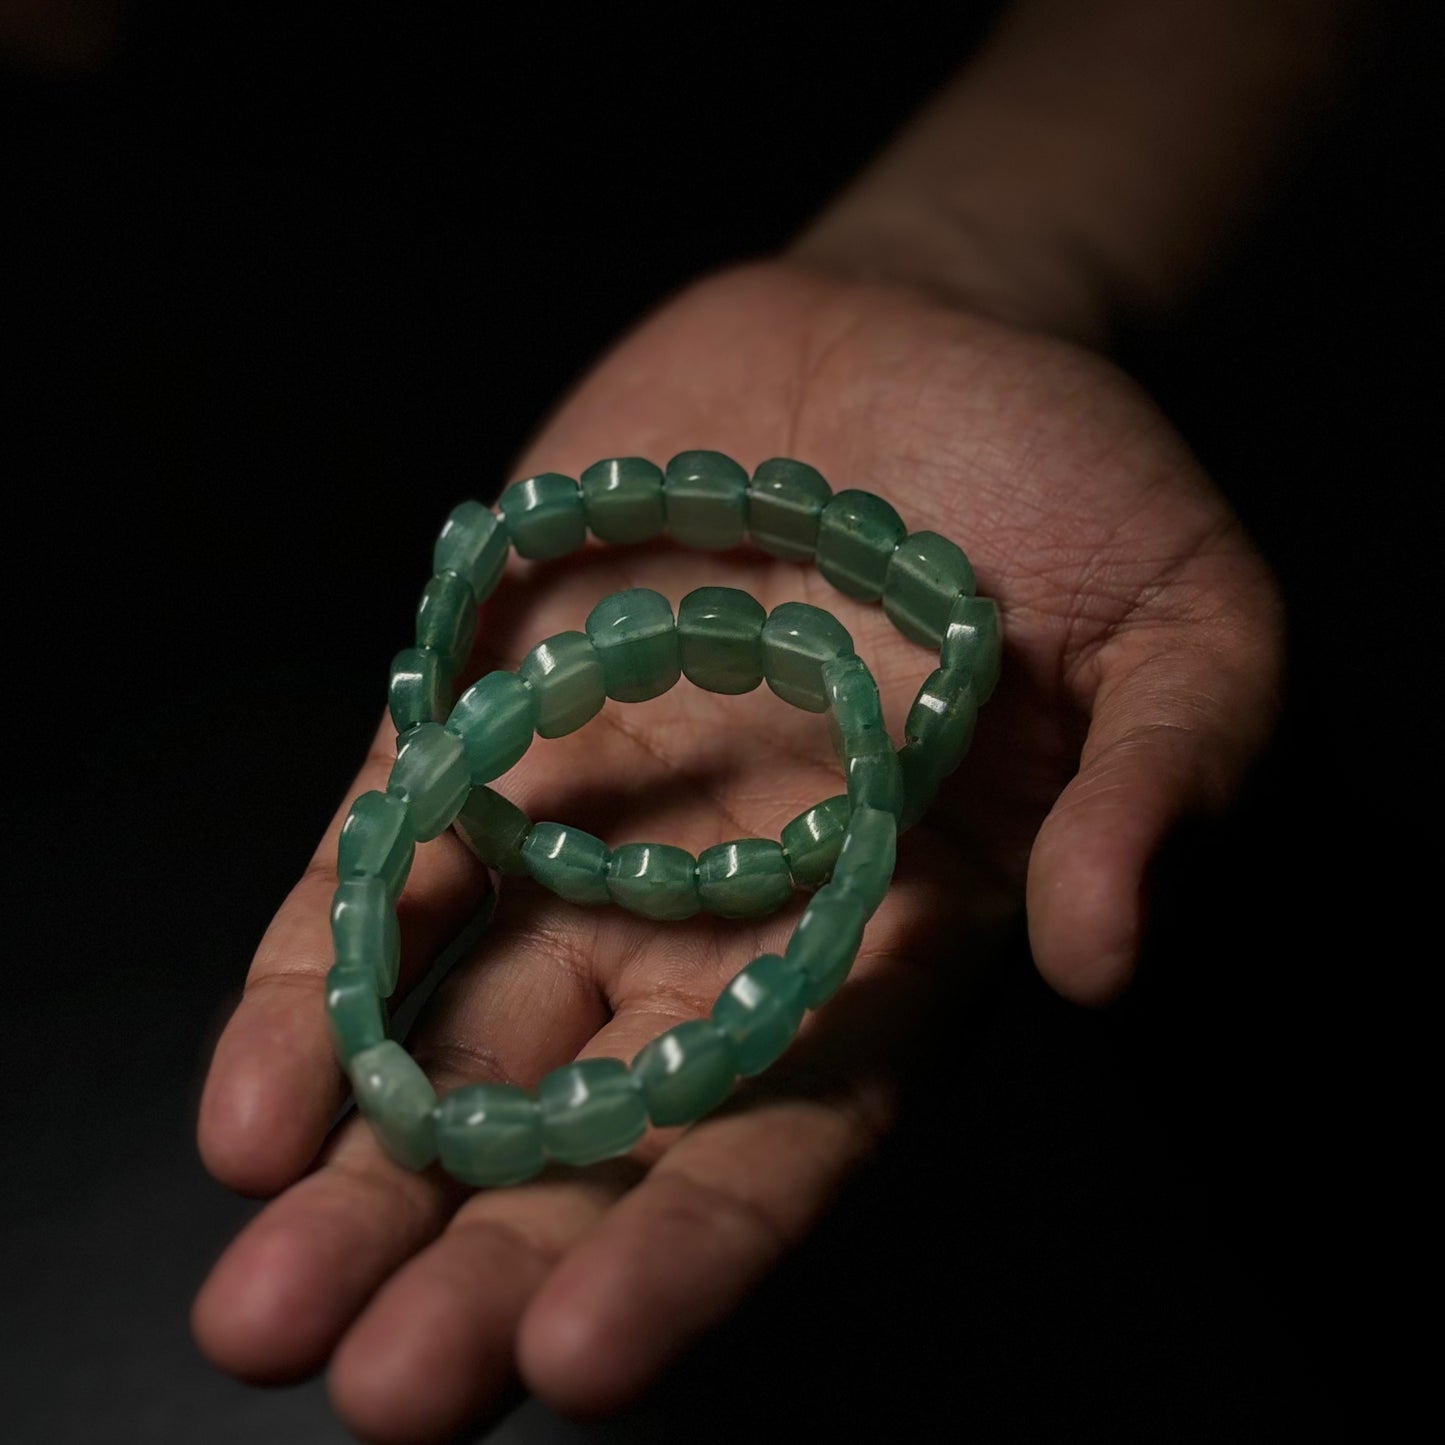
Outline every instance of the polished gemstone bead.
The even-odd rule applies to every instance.
[[[882,598],[884,611],[897,628],[912,640],[937,648],[943,638],[952,607],[960,595],[972,595],[976,586],[973,569],[963,551],[954,542],[930,530],[910,534],[897,546],[888,565]]]
[[[787,945],[784,956],[788,965],[800,971],[804,978],[803,1001],[807,1008],[816,1008],[831,998],[847,977],[860,947],[869,911],[861,894],[830,885],[820,889],[812,898]]]
[[[828,700],[829,726],[835,749],[841,760],[865,742],[885,732],[879,692],[871,673],[861,658],[850,655],[833,659],[823,666],[822,675],[824,690]]]
[[[437,652],[447,673],[454,674],[468,659],[477,629],[477,605],[469,585],[455,573],[448,572],[432,576],[424,589],[416,614],[416,645]]]
[[[554,738],[576,731],[600,711],[606,700],[605,680],[601,662],[586,633],[567,631],[547,639],[529,651],[518,670],[519,677],[533,693],[536,701],[536,733],[543,738]]]
[[[669,533],[683,545],[705,550],[723,550],[740,545],[746,533],[748,477],[742,466],[719,452],[699,450],[680,453],[667,464],[664,481],[664,502]]]
[[[396,794],[371,790],[359,796],[352,805],[341,831],[338,848],[338,874],[340,879],[380,877],[393,901],[400,893],[411,868],[415,850],[415,836],[409,821],[406,802]]]
[[[498,1187],[520,1182],[538,1173],[545,1164],[542,1142],[540,1109],[537,1100],[521,1088],[503,1083],[485,1082],[462,1086],[441,1098],[436,1117],[437,1150],[441,1166],[455,1179],[477,1186]]]
[[[761,955],[745,967],[726,988],[713,1008],[712,1018],[732,1042],[737,1072],[746,1077],[764,1070],[782,1054],[795,1035],[803,1015],[804,975],[777,955]]]
[[[549,822],[533,824],[522,847],[522,858],[527,871],[535,880],[567,900],[581,904],[607,903],[609,897],[607,879],[610,854],[607,846],[595,837],[576,828]]]
[[[804,602],[785,602],[774,608],[767,618],[762,631],[764,677],[770,689],[783,700],[808,711],[820,713],[827,710],[828,701],[822,678],[823,665],[837,657],[852,654],[854,650],[852,639],[846,628],[828,613]]]
[[[587,524],[600,540],[617,544],[639,543],[659,536],[665,529],[662,471],[653,463],[642,458],[626,457],[600,461],[587,468],[581,475],[580,482]]]
[[[451,704],[451,679],[440,655],[432,650],[413,647],[398,653],[392,662],[389,695],[390,712],[397,732],[403,734],[423,722],[443,723]]]
[[[455,829],[476,856],[505,875],[517,876],[527,872],[522,853],[523,844],[533,825],[526,813],[509,800],[488,787],[480,786],[472,789],[454,823]]]
[[[566,555],[581,548],[586,540],[586,519],[581,493],[575,480],[557,473],[545,473],[510,484],[502,493],[499,504],[512,544],[519,556],[535,560],[548,560]]]
[[[943,778],[935,755],[917,742],[906,741],[898,751],[903,788],[903,804],[899,819],[899,831],[906,831],[920,821],[934,802]]]
[[[380,878],[344,879],[333,893],[330,919],[335,966],[367,973],[380,997],[390,997],[397,984],[399,964],[399,928],[394,904]]]
[[[790,821],[782,830],[781,838],[794,883],[800,887],[817,887],[829,877],[839,853],[850,813],[847,795],[836,795],[810,808]]]
[[[733,918],[761,916],[773,912],[784,904],[792,894],[792,881],[787,859],[779,842],[759,838],[747,838],[716,845],[705,850],[698,857],[697,887],[703,908],[717,916]]]
[[[597,603],[586,620],[586,632],[601,661],[608,696],[621,702],[636,702],[653,698],[669,690],[678,680],[681,670],[677,632],[670,603],[658,592],[644,588],[634,588],[614,594]]]
[[[762,682],[763,672],[761,632],[767,615],[762,605],[746,592],[734,588],[711,586],[696,589],[684,596],[678,608],[677,623],[682,671],[696,686],[718,694],[742,694],[753,690]]]
[[[869,807],[854,806],[849,827],[833,873],[831,888],[857,897],[870,916],[881,903],[891,882],[896,860],[897,821],[893,813]]]
[[[336,1054],[344,1062],[360,1051],[372,1047],[386,1038],[386,1018],[376,980],[369,969],[351,964],[337,964],[329,970],[326,981],[326,1006],[329,1030]]]
[[[764,551],[776,557],[792,560],[811,560],[816,550],[820,515],[833,494],[829,484],[813,467],[801,462],[784,458],[774,458],[761,464],[756,470],[748,488],[748,525],[751,538]]]
[[[838,589],[851,596],[867,601],[877,600],[883,593],[888,567],[894,551],[907,532],[900,516],[890,504],[871,493],[854,489],[836,493],[824,508],[819,523],[816,559],[820,573]]]
[[[466,500],[452,510],[435,544],[433,555],[434,573],[454,572],[466,580],[478,602],[486,601],[498,584],[506,565],[510,541],[506,527],[490,508],[475,500]]]
[[[437,1101],[434,1089],[424,1073],[402,1046],[393,1040],[385,1040],[353,1056],[347,1066],[359,1110],[368,1119],[386,1151],[399,1165],[412,1170],[424,1169],[436,1156],[435,1110]]]
[[[855,812],[860,808],[880,809],[899,819],[903,805],[903,777],[898,756],[887,733],[878,733],[853,742],[845,762],[845,771],[850,808]]]
[[[500,670],[485,674],[459,698],[445,726],[463,742],[470,781],[473,786],[491,781],[509,770],[525,753],[533,740],[538,714],[537,696],[516,673]]]
[[[612,901],[644,917],[660,920],[678,920],[691,917],[701,909],[696,877],[696,861],[690,852],[670,845],[635,843],[621,846],[613,852],[608,865],[607,890]]]
[[[978,712],[978,704],[969,672],[938,668],[925,680],[909,712],[905,725],[905,744],[916,744],[928,753],[940,777],[947,777],[959,766],[971,743]]]
[[[646,1107],[641,1093],[622,1060],[607,1058],[590,1058],[559,1068],[544,1076],[539,1085],[542,1135],[546,1153],[563,1164],[584,1165],[625,1153],[644,1134],[647,1124]]]
[[[471,784],[465,752],[461,740],[445,727],[434,723],[422,723],[402,736],[397,758],[390,774],[387,791],[400,797],[407,803],[409,820],[417,841],[425,841],[437,836],[449,827],[466,797]]]
[[[1001,628],[997,605],[992,599],[979,597],[961,597],[953,603],[941,644],[941,664],[946,669],[969,672],[972,676],[974,691],[980,706],[991,696],[999,675],[1001,663]]]
[[[632,1063],[632,1072],[652,1122],[661,1127],[687,1124],[697,1120],[721,1103],[730,1094],[737,1072],[732,1043],[712,1019],[693,1019],[672,1027],[643,1048]]]

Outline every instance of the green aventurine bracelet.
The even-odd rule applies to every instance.
[[[790,1044],[806,1009],[818,1007],[841,986],[893,874],[897,832],[917,819],[968,748],[978,707],[992,691],[1000,665],[1000,631],[995,604],[975,596],[973,572],[961,549],[934,532],[909,533],[890,504],[861,490],[833,493],[814,468],[783,458],[763,463],[752,476],[719,452],[680,453],[663,471],[638,457],[602,461],[575,480],[549,472],[508,486],[495,512],[475,501],[454,508],[434,549],[434,574],[417,609],[416,644],[395,659],[390,695],[399,751],[386,790],[358,798],[342,830],[332,922],[336,959],[326,985],[332,1038],[363,1112],[392,1158],[415,1170],[438,1159],[452,1176],[477,1186],[521,1182],[552,1160],[581,1166],[628,1151],[648,1126],[689,1124],[720,1104],[739,1077],[762,1071]],[[550,1072],[535,1095],[515,1086],[480,1082],[438,1098],[419,1066],[386,1033],[385,1000],[395,989],[400,949],[395,909],[416,845],[451,827],[499,872],[528,874],[576,903],[616,902],[654,919],[685,918],[704,908],[723,916],[755,916],[780,907],[795,886],[818,887],[782,955],[757,957],[732,980],[708,1017],[663,1032],[632,1061],[588,1058]],[[599,838],[554,823],[536,823],[487,785],[518,762],[532,740],[576,731],[610,699],[639,702],[663,693],[683,675],[711,692],[743,693],[765,682],[782,699],[828,716],[848,787],[785,826],[781,842],[742,838],[693,855],[665,844],[628,844],[611,851]],[[661,535],[710,551],[751,541],[775,557],[809,559],[845,594],[876,602],[909,638],[940,647],[942,665],[926,680],[906,720],[904,746],[895,753],[883,726],[877,686],[836,618],[804,603],[784,603],[771,613],[738,589],[705,586],[683,597],[675,620],[668,600],[647,588],[618,593],[597,604],[582,632],[562,633],[536,646],[516,672],[489,672],[451,706],[453,681],[471,651],[479,606],[499,585],[510,546],[526,559],[554,559],[582,547],[589,531],[606,542],[635,543]]]

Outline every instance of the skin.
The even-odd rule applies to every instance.
[[[595,1415],[632,1401],[802,1238],[896,1115],[900,1056],[1022,909],[1038,969],[1067,998],[1102,1004],[1128,982],[1145,928],[1148,864],[1182,816],[1225,808],[1277,715],[1281,610],[1270,572],[1169,423],[1122,373],[1071,338],[1096,336],[1109,305],[1095,265],[1073,274],[1047,220],[1008,247],[944,204],[899,240],[895,180],[885,165],[782,258],[707,278],[663,306],[601,361],[520,458],[515,474],[577,472],[598,458],[716,447],[750,467],[776,454],[809,460],[838,487],[860,486],[892,499],[912,529],[933,528],[963,545],[1005,619],[1005,670],[968,760],[900,847],[898,872],[847,984],[780,1063],[694,1129],[651,1132],[627,1160],[481,1193],[392,1165],[355,1117],[331,1129],[345,1084],[331,1054],[322,1002],[337,833],[352,797],[384,784],[394,754],[389,723],[258,951],[242,1001],[219,1042],[201,1106],[199,1144],[210,1171],[234,1190],[273,1198],[224,1253],[197,1298],[192,1324],[202,1349],[221,1368],[255,1383],[290,1381],[326,1367],[335,1408],[361,1437],[432,1442],[502,1406],[518,1380],[561,1412]],[[632,1056],[666,1026],[701,1015],[744,961],[782,947],[799,909],[744,925],[700,918],[663,927],[610,908],[579,910],[525,881],[506,880],[494,926],[434,995],[408,1045],[441,1091],[481,1078],[529,1085],[574,1056]],[[775,837],[788,819],[841,787],[822,721],[759,692],[722,700],[684,684],[641,706],[612,703],[578,735],[536,745],[500,786],[534,817],[572,821],[614,843],[647,838],[697,850],[729,837]],[[516,665],[537,640],[580,625],[599,597],[626,586],[653,586],[674,602],[703,582],[744,587],[765,603],[810,600],[838,614],[878,678],[892,735],[937,656],[901,640],[881,613],[835,593],[812,568],[746,550],[703,556],[662,543],[623,550],[597,545],[556,565],[518,562],[487,609],[472,673]],[[450,834],[422,846],[402,900],[403,991],[476,908],[493,881]]]

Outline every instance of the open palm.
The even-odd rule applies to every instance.
[[[900,847],[898,872],[845,990],[807,1023],[793,1052],[717,1114],[687,1131],[653,1131],[628,1160],[480,1194],[393,1166],[354,1118],[326,1137],[345,1085],[328,1045],[322,1000],[338,818],[262,943],[242,1002],[219,1044],[202,1108],[201,1149],[216,1176],[247,1193],[279,1194],[222,1257],[196,1304],[197,1336],[219,1365],[252,1379],[295,1378],[328,1361],[337,1408],[362,1432],[381,1439],[437,1439],[498,1398],[515,1375],[563,1409],[591,1411],[624,1402],[733,1305],[805,1231],[891,1118],[890,1049],[936,993],[941,973],[1025,902],[1037,965],[1069,997],[1102,1000],[1124,983],[1138,950],[1147,862],[1181,813],[1224,803],[1274,718],[1279,611],[1270,578],[1232,516],[1157,411],[1121,376],[1091,354],[903,293],[829,279],[785,262],[714,277],[668,305],[595,369],[532,446],[517,471],[577,472],[600,457],[718,448],[750,467],[780,454],[811,462],[835,485],[879,492],[909,523],[957,540],[1003,612],[1005,677],[981,717],[973,755]],[[653,924],[613,908],[577,909],[525,881],[506,881],[494,925],[433,998],[408,1044],[442,1090],[482,1077],[526,1084],[579,1055],[631,1057],[664,1027],[707,1012],[722,986],[752,956],[781,947],[798,909],[762,921]],[[614,844],[645,839],[698,850],[731,837],[776,835],[792,816],[843,787],[823,723],[768,693],[721,699],[682,683],[662,699],[607,708],[578,735],[539,744],[497,785],[535,817],[575,823]],[[580,626],[597,599],[624,586],[652,586],[673,601],[705,582],[745,587],[767,607],[799,598],[836,612],[877,677],[893,734],[936,657],[898,635],[880,612],[835,593],[813,568],[748,551],[703,555],[661,542],[631,549],[596,546],[556,564],[518,563],[485,611],[473,670],[514,665],[541,638]],[[422,846],[401,904],[404,990],[479,904],[488,876],[454,837]],[[385,785],[393,736],[388,726],[350,794]]]

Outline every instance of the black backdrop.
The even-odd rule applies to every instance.
[[[492,492],[548,405],[616,330],[692,274],[782,243],[977,40],[992,8],[901,5],[855,28],[746,7],[659,28],[634,15],[536,15],[459,28],[427,8],[357,4],[275,19],[245,7],[133,7],[109,52],[79,70],[0,55],[0,287],[10,674],[4,1122],[7,1334],[0,1362],[24,1441],[341,1439],[316,1385],[265,1395],[222,1381],[191,1350],[183,1312],[210,1259],[251,1209],[202,1177],[190,1134],[203,1063],[261,930],[354,771],[380,705],[378,679],[409,617],[437,521],[460,495]],[[1396,1206],[1414,1188],[1385,1125],[1412,1107],[1395,1067],[1429,951],[1407,933],[1426,882],[1414,830],[1426,811],[1434,724],[1435,472],[1440,27],[1423,7],[1387,12],[1362,39],[1334,115],[1210,287],[1170,326],[1126,339],[1122,360],[1152,388],[1241,510],[1284,580],[1294,624],[1289,714],[1255,789],[1226,824],[1182,839],[1161,869],[1157,928],[1139,986],[1106,1015],[1070,1010],[1033,979],[1022,949],[956,1037],[938,1042],[940,1085],[808,1249],[644,1409],[596,1438],[644,1439],[680,1427],[701,1438],[941,1438],[1278,1438],[1374,1395],[1390,1289],[1408,1277]],[[573,1438],[533,1409],[498,1438]]]

